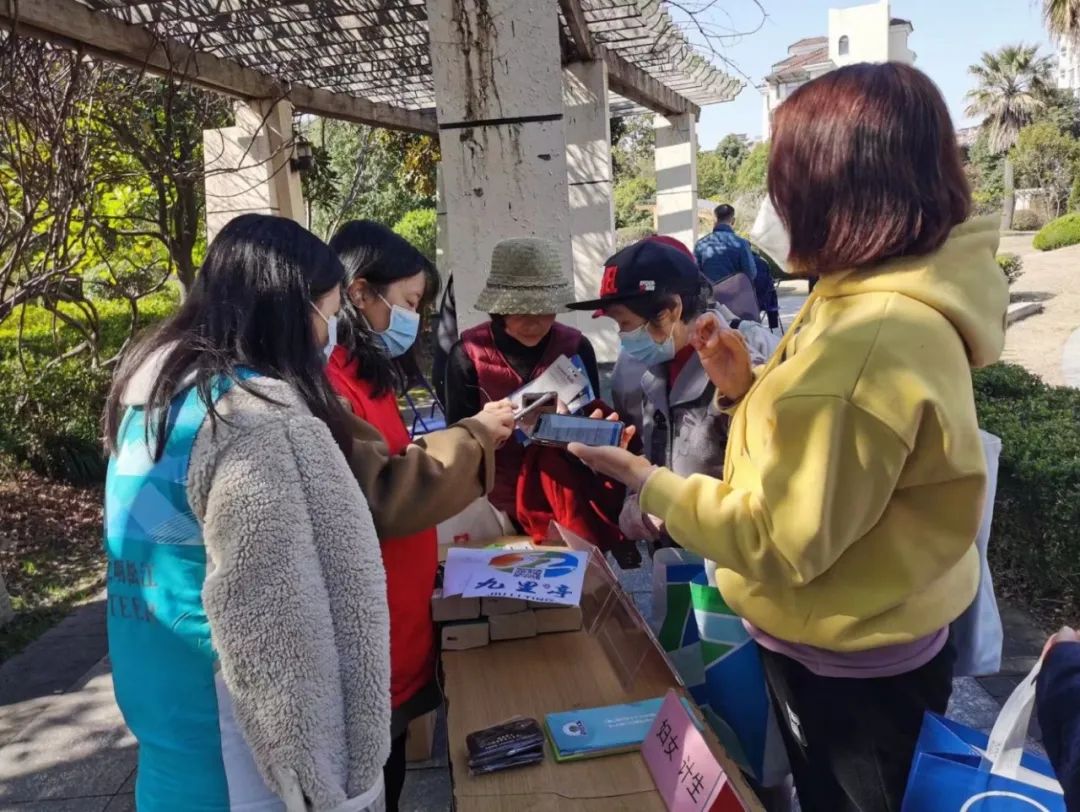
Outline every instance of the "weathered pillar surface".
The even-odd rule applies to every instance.
[[[435,260],[444,290],[446,285],[448,276],[449,248],[449,234],[447,222],[447,215],[446,198],[443,175],[443,170],[441,162],[436,167],[436,255]]]
[[[598,294],[605,260],[614,253],[614,214],[607,77],[606,63],[598,61],[570,64],[563,72],[563,91],[571,236],[576,298],[595,298]],[[601,362],[614,362],[618,352],[617,332],[608,319],[592,319],[590,313],[577,313],[575,325],[589,337]]]
[[[459,325],[462,329],[487,319],[473,307],[488,271],[493,244],[506,237],[535,236],[553,240],[563,251],[565,267],[570,273],[571,257],[558,18],[554,4],[539,14],[534,0],[427,0],[432,64],[441,147],[447,225],[449,233],[449,270],[453,273]]]
[[[677,238],[692,249],[698,232],[696,162],[697,149],[696,136],[696,121],[691,113],[674,116],[655,115],[654,122],[656,140],[655,149],[655,162],[657,189],[657,229],[659,233]]]
[[[206,199],[207,238],[211,241],[226,223],[239,214],[251,212],[275,214],[306,223],[300,175],[290,168],[292,131],[292,108],[288,102],[271,103],[255,101],[236,105],[236,124],[232,127],[203,131]]]

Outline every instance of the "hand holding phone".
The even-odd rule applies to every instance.
[[[565,447],[572,443],[580,443],[587,446],[619,446],[623,434],[624,424],[620,421],[597,419],[568,415],[544,413],[540,416],[536,428],[531,436],[532,441],[544,445],[559,447]]]

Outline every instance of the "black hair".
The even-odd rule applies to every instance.
[[[653,324],[664,310],[673,309],[678,302],[682,302],[681,322],[688,324],[706,311],[712,301],[712,289],[703,276],[698,278],[700,283],[696,290],[660,290],[623,302],[629,311]]]
[[[104,417],[105,442],[110,452],[116,452],[123,409],[123,395],[133,376],[156,354],[161,354],[157,376],[145,404],[147,415],[147,442],[154,445],[154,460],[160,459],[167,440],[170,405],[184,378],[192,374],[200,398],[206,405],[212,428],[220,418],[214,402],[214,384],[224,378],[263,400],[271,400],[242,379],[238,370],[243,367],[290,384],[316,417],[324,421],[343,451],[349,448],[348,418],[325,376],[323,350],[318,344],[311,326],[313,302],[340,285],[345,272],[329,246],[292,220],[263,214],[244,214],[230,221],[212,242],[192,290],[178,311],[126,353],[110,389]]]
[[[714,210],[715,217],[718,222],[722,222],[730,220],[734,218],[735,212],[734,208],[729,204],[719,204]]]
[[[345,294],[342,304],[342,318],[339,327],[339,340],[356,364],[358,379],[371,383],[373,396],[378,397],[393,389],[404,387],[419,374],[418,350],[428,309],[438,295],[440,284],[435,266],[413,245],[384,225],[370,220],[356,220],[345,223],[331,238],[329,245],[337,254],[345,269]],[[388,355],[381,341],[371,330],[347,294],[348,287],[357,279],[364,279],[378,294],[383,295],[390,284],[413,276],[422,272],[425,277],[425,290],[418,309],[422,319],[417,342],[401,357],[394,359]]]

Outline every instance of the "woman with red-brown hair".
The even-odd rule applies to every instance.
[[[980,576],[975,539],[986,491],[986,471],[976,419],[970,368],[996,362],[1003,346],[1007,285],[994,259],[999,237],[992,218],[968,221],[970,198],[949,116],[939,90],[925,75],[909,66],[891,64],[846,66],[802,86],[776,112],[768,175],[770,197],[790,237],[789,267],[820,281],[769,363],[754,371],[738,335],[708,315],[698,322],[693,340],[719,395],[733,410],[723,480],[700,475],[684,478],[617,449],[571,448],[589,465],[639,491],[642,509],[660,518],[675,541],[717,562],[717,587],[759,644],[803,810],[898,810],[924,711],[944,712],[951,692],[954,655],[948,640],[948,627],[972,602]]]

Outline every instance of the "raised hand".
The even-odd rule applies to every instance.
[[[750,353],[743,336],[724,323],[715,312],[707,312],[697,319],[691,331],[690,342],[697,352],[705,372],[721,396],[730,400],[739,400],[748,392],[753,381]]]
[[[510,436],[514,429],[514,409],[512,403],[507,399],[492,401],[485,404],[480,412],[475,415],[474,419],[480,422],[491,434],[495,442],[495,447],[501,447]]]

